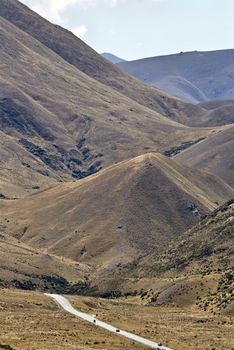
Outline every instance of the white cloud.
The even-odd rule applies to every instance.
[[[121,4],[121,3],[125,3],[130,0],[19,0],[38,13],[42,16],[55,23],[64,24],[66,20],[63,15],[63,11],[69,6],[76,5],[76,4],[81,5],[87,7],[93,5],[93,6],[98,5],[106,4],[108,6],[114,7]],[[156,2],[163,0],[145,0],[143,1]],[[141,1],[139,0],[132,0],[133,6],[135,1]]]
[[[87,27],[85,25],[81,25],[77,27],[76,27],[71,30],[77,37],[82,38],[84,37],[87,32]]]
[[[86,1],[84,0],[21,0],[22,2],[28,6],[33,10],[49,20],[53,22],[60,23],[61,25],[64,21],[62,14],[66,7],[84,2]]]

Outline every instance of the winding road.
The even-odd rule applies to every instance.
[[[45,295],[51,298],[60,306],[66,311],[73,315],[86,321],[90,322],[94,325],[105,329],[116,334],[117,335],[127,338],[156,350],[173,350],[169,348],[168,347],[162,346],[155,342],[146,339],[136,335],[119,329],[115,327],[101,321],[97,319],[93,316],[76,310],[66,298],[60,295],[56,294],[49,294],[45,293]]]

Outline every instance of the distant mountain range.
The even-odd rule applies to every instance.
[[[118,64],[122,69],[137,78],[145,82],[161,89],[172,95],[177,97],[185,101],[193,103],[197,103],[205,101],[221,99],[224,100],[234,98],[234,49],[224,50],[202,52],[196,51],[156,57],[147,58],[128,62],[123,62]]]
[[[105,53],[107,52],[103,53],[102,52],[102,56],[106,59],[113,63],[113,64],[122,63],[120,62],[125,62],[125,60],[117,56],[110,53]]]

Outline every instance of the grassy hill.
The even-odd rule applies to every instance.
[[[11,198],[19,197],[37,190],[58,181],[64,181],[83,178],[111,164],[151,151],[157,151],[162,152],[172,146],[180,144],[185,141],[195,141],[201,137],[206,137],[219,129],[210,129],[188,128],[171,120],[125,96],[85,74],[67,62],[63,58],[31,36],[0,16],[1,32],[1,52],[0,123],[2,135],[1,162],[0,175],[1,179],[0,192],[3,196]],[[12,0],[6,3],[2,0],[4,6],[0,6],[0,13],[8,8],[13,3],[25,9],[23,5]],[[49,23],[34,14],[40,23]],[[98,60],[95,65],[98,71]]]
[[[204,171],[209,172],[218,176],[231,186],[234,187],[234,179],[233,175],[234,163],[233,149],[234,145],[234,127],[230,126],[225,130],[205,140],[182,152],[178,155],[176,155],[175,159],[180,162],[187,165],[200,170]]]
[[[20,200],[2,200],[0,205],[2,215],[1,222],[6,232],[20,241],[37,249],[46,250],[50,254],[61,256],[91,265],[94,269],[95,273],[99,270],[104,274],[115,270],[119,265],[130,263],[138,257],[159,252],[173,239],[198,222],[200,216],[205,214],[231,197],[231,189],[218,179],[208,174],[204,174],[181,165],[170,159],[158,154],[147,154],[115,165],[94,175],[79,181],[54,186],[47,190]]]
[[[203,52],[196,51],[164,56],[147,58],[130,62],[125,62],[118,64],[121,68],[130,74],[139,79],[163,90],[170,94],[190,103],[198,103],[204,101],[224,99],[225,100],[234,98],[234,86],[233,82],[234,76],[234,50],[223,50]]]
[[[234,261],[233,248],[234,240],[234,229],[233,225],[234,215],[234,200],[230,200],[222,206],[204,217],[199,224],[195,226],[170,243],[168,248],[157,261],[155,270],[162,271],[176,270],[177,273],[198,274],[204,274],[223,272],[233,269]]]
[[[84,264],[78,263],[60,256],[56,256],[48,253],[45,249],[41,251],[28,246],[16,239],[4,233],[5,230],[3,225],[0,230],[0,288],[13,287],[26,290],[48,290],[53,291],[55,290],[63,292],[71,290],[71,287],[77,283],[84,281],[84,276],[90,269]]]
[[[57,25],[52,24],[38,15],[16,0],[1,0],[0,15],[7,20],[36,39],[51,50],[60,56],[66,61],[91,77],[132,99],[138,103],[159,113],[178,121],[196,114],[198,118],[205,112],[202,107],[184,103],[177,99],[170,96],[166,93],[141,82],[137,80],[125,73],[115,65],[109,62],[73,34]]]

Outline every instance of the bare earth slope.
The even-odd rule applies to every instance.
[[[76,182],[58,185],[50,189],[26,198],[15,201],[2,200],[0,208],[2,215],[2,222],[6,232],[23,242],[35,248],[44,249],[51,253],[87,263],[94,267],[96,271],[109,271],[142,255],[158,252],[174,238],[199,221],[199,216],[208,212],[232,196],[232,190],[218,179],[211,175],[202,173],[180,165],[173,160],[158,154],[147,154],[113,166],[85,179]]]
[[[107,85],[121,93],[131,98],[141,104],[177,121],[182,122],[184,118],[188,118],[192,115],[196,115],[199,118],[204,112],[202,107],[187,104],[175,98],[169,96],[164,92],[143,83],[126,74],[120,69],[106,60],[100,55],[78,38],[70,32],[56,25],[52,24],[38,15],[16,0],[0,0],[0,15],[21,29],[29,34],[59,55],[66,61],[91,77]]]
[[[196,140],[200,137],[210,135],[212,129],[192,129],[172,121],[156,112],[139,104],[98,81],[93,79],[65,61],[53,51],[39,42],[4,19],[0,16],[0,38],[1,42],[0,53],[1,60],[0,111],[0,122],[1,130],[4,134],[2,140],[0,172],[1,180],[0,193],[7,197],[18,197],[55,181],[65,181],[73,178],[78,179],[89,175],[110,164],[150,151],[163,151],[170,146],[179,144],[183,141]]]
[[[123,62],[118,65],[127,72],[135,77],[161,89],[172,95],[192,103],[196,103],[204,101],[220,99],[234,99],[234,50],[219,50],[219,51],[197,52],[189,52],[171,55],[148,58],[130,62]]]
[[[233,126],[223,131],[196,145],[186,150],[175,157],[176,160],[182,163],[192,167],[198,169],[214,174],[218,176],[231,186],[234,187],[234,155],[233,151],[234,147],[234,128]]]

